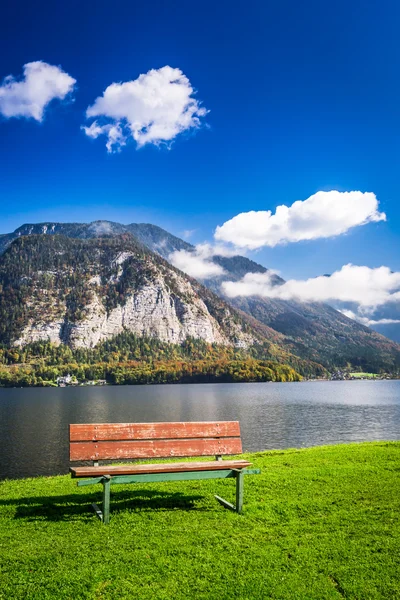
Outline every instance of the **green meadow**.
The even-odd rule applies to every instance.
[[[373,379],[377,377],[379,377],[379,375],[374,373],[360,372],[352,372],[348,374],[351,375],[349,376],[356,378],[364,378]]]
[[[241,515],[225,510],[213,498],[217,494],[229,500],[234,499],[235,480],[188,481],[111,487],[111,524],[105,527],[89,508],[92,501],[101,502],[101,486],[80,487],[67,475],[0,482],[0,598],[6,600],[103,599],[128,600],[267,599],[286,600],[397,599],[400,594],[400,442],[380,442],[245,454],[263,474],[245,477],[244,511]]]

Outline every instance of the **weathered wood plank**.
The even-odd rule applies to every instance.
[[[173,463],[147,464],[114,466],[106,465],[102,465],[98,467],[71,467],[70,471],[73,477],[89,477],[105,475],[125,475],[134,474],[178,472],[203,471],[230,469],[245,469],[252,464],[245,460],[224,460],[222,461],[200,461]],[[259,472],[259,470],[251,470],[255,471]]]
[[[169,440],[153,440],[93,442],[74,442],[70,444],[70,461],[91,460],[114,460],[156,458],[165,458],[199,456],[226,455],[240,454],[242,450],[241,438],[223,438],[221,439],[191,439]]]
[[[235,421],[223,421],[219,422],[202,422],[136,423],[74,424],[70,425],[70,442],[87,441],[137,440],[154,439],[173,439],[206,438],[240,437],[240,429],[239,422]]]

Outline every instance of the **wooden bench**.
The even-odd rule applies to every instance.
[[[78,486],[101,483],[103,487],[103,497],[102,511],[94,504],[92,505],[97,515],[103,523],[108,524],[110,516],[110,486],[116,484],[227,478],[236,478],[236,504],[234,505],[216,495],[215,498],[225,507],[240,513],[243,505],[243,479],[245,474],[261,473],[259,469],[247,469],[252,464],[245,460],[222,460],[223,455],[241,454],[242,450],[239,421],[214,422],[128,423],[86,424],[70,424],[70,461],[93,461],[93,466],[83,466],[69,467],[73,478],[91,478],[79,481]],[[183,462],[148,464],[128,464],[117,466],[99,464],[99,460],[114,460],[187,457],[204,457],[215,456],[214,461]]]

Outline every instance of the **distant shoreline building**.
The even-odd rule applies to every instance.
[[[65,376],[57,377],[57,378],[56,382],[59,387],[65,387],[71,385],[78,385],[78,381],[75,379],[69,374]]]

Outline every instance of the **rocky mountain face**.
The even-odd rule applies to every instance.
[[[283,353],[289,353],[322,364],[329,369],[350,365],[371,371],[380,370],[397,370],[400,366],[400,346],[368,328],[346,317],[327,304],[319,303],[307,303],[255,297],[240,297],[231,299],[225,298],[224,307],[254,331],[258,332],[259,338],[266,339],[280,348]],[[153,252],[153,261],[159,261],[178,277],[190,282],[192,291],[204,299],[207,292],[203,286],[180,273],[165,261],[173,251],[180,250],[194,251],[194,247],[159,227],[149,224],[137,224],[123,225],[106,221],[96,221],[89,224],[46,223],[22,226],[13,233],[0,236],[0,253],[6,249],[12,241],[27,235],[37,235],[48,240],[55,234],[83,240],[97,239],[101,235],[105,239],[128,234],[133,235],[132,242]],[[89,313],[96,315],[93,326],[80,324],[73,327],[62,319],[63,327],[59,326],[60,320],[45,331],[55,328],[52,335],[73,344],[83,343],[84,338],[91,344],[110,335],[126,322],[136,332],[143,317],[126,316],[134,312],[139,315],[147,301],[150,311],[156,289],[160,289],[159,281],[153,291],[147,290],[141,293],[139,305],[119,305],[113,308],[115,312],[105,317],[102,303],[93,296]],[[212,260],[224,268],[224,275],[200,282],[212,291],[209,302],[215,306],[217,296],[221,297],[221,282],[230,280],[237,281],[249,272],[266,272],[266,268],[242,256],[227,257],[215,256]],[[152,326],[147,319],[145,331],[151,331],[153,336],[158,328],[164,340],[180,340],[189,334],[191,318],[188,311],[184,328],[178,315],[179,311],[176,305],[173,310],[180,325],[162,311],[168,325],[163,330],[162,319],[155,316],[156,325]],[[218,332],[211,323],[200,326],[196,317],[195,335],[210,340],[220,340]],[[22,343],[40,334],[26,329],[19,339]],[[225,339],[233,343],[248,343],[240,339],[234,342],[234,336],[225,334]],[[274,275],[276,285],[283,283],[283,279]],[[90,290],[94,293],[96,284],[92,282]],[[161,315],[159,305],[154,315]],[[219,314],[219,322],[223,322],[223,317]],[[181,290],[179,298],[185,295]],[[98,272],[91,277],[99,277]]]
[[[101,341],[126,331],[142,336],[153,337],[165,342],[180,343],[189,337],[216,344],[246,347],[265,338],[245,321],[233,308],[141,245],[129,234],[110,238],[76,239],[57,235],[47,236],[43,235],[19,236],[0,257],[0,343],[20,346],[40,340],[49,340],[56,344],[67,344],[74,348],[93,347]]]
[[[281,335],[279,342],[282,347],[299,357],[320,363],[329,369],[351,365],[359,367],[366,371],[385,370],[398,370],[400,366],[400,345],[367,327],[347,317],[326,303],[308,303],[256,297],[224,298],[229,304],[242,311]],[[212,260],[223,268],[225,273],[219,277],[203,280],[203,284],[220,296],[224,297],[220,285],[225,281],[239,281],[246,273],[253,272],[265,273],[269,270],[244,256],[223,257],[215,255]],[[177,238],[157,227],[153,234],[152,245],[147,238],[144,243],[167,258],[175,250],[194,251],[194,247],[181,240],[175,245]],[[271,281],[278,285],[284,283],[284,279],[274,274]],[[141,231],[139,227],[138,234],[139,240]],[[168,253],[163,248],[168,248]]]

